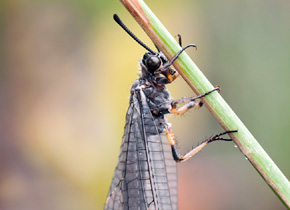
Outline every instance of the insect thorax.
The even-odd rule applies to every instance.
[[[167,120],[164,115],[169,113],[169,111],[171,108],[171,102],[170,93],[167,89],[164,84],[158,84],[157,80],[161,77],[150,75],[142,74],[142,76],[136,80],[133,84],[131,88],[131,98],[134,93],[136,89],[137,88],[141,87],[141,89],[145,95],[146,97],[146,102],[148,105],[154,119],[154,121],[160,133],[163,132],[165,127],[168,126],[167,121]]]

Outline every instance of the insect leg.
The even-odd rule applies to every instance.
[[[162,71],[162,74],[166,77],[169,82],[170,83],[174,81],[179,75],[179,73],[177,71],[170,67],[169,66],[166,70]]]
[[[171,103],[172,108],[170,109],[170,113],[177,115],[181,115],[183,114],[190,109],[194,107],[199,108],[204,104],[201,101],[197,103],[193,101],[190,101],[181,107],[179,108],[176,107],[177,103],[175,103],[175,101]],[[186,98],[185,98],[186,100],[188,99]]]
[[[177,36],[178,38],[178,42],[181,48],[182,46],[182,39],[180,34],[177,34],[175,37]]]
[[[184,114],[185,112],[194,107],[200,108],[203,104],[201,101],[197,103],[194,101],[197,99],[199,99],[206,96],[207,95],[215,91],[219,91],[220,89],[220,87],[218,85],[216,88],[212,89],[212,90],[198,96],[188,98],[184,98],[177,100],[172,101],[171,104],[172,108],[170,109],[170,113],[172,113],[178,115]],[[177,108],[177,105],[181,103],[186,103],[185,105],[179,108]]]
[[[180,55],[183,51],[190,47],[198,48],[197,47],[195,44],[189,44],[184,47],[178,52],[177,52],[175,56],[173,56],[171,60],[165,64],[163,66],[161,69],[161,71],[164,71],[173,64],[173,63]]]
[[[183,51],[190,47],[194,47],[197,48],[195,44],[190,44],[184,47],[173,57],[172,58],[169,62],[165,63],[160,70],[160,74],[161,73],[167,78],[170,83],[176,79],[179,75],[178,72],[177,72],[171,68],[170,67],[173,63],[179,56]],[[179,34],[180,38],[179,41],[181,45],[181,37]]]
[[[166,129],[166,135],[169,142],[171,146],[172,152],[173,157],[176,162],[183,162],[187,160],[196,154],[200,151],[207,145],[211,142],[216,141],[233,141],[231,140],[233,139],[221,137],[224,135],[230,133],[238,132],[237,130],[229,131],[227,131],[220,133],[205,140],[200,144],[196,147],[191,150],[183,156],[179,153],[177,148],[176,145],[176,141],[175,136],[171,128],[167,128],[169,129]]]
[[[174,81],[179,75],[179,73],[173,69],[169,67],[168,68],[162,71],[162,73],[168,80],[169,82],[170,80],[170,83]],[[181,48],[182,46],[182,39],[180,34],[175,35],[178,37],[178,42]]]

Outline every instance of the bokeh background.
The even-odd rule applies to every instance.
[[[103,208],[119,153],[129,95],[129,88],[137,76],[138,60],[145,53],[144,49],[135,43],[112,19],[113,13],[118,13],[129,28],[142,40],[152,48],[155,47],[118,0],[49,0],[3,0],[0,7],[0,141],[0,210],[94,210]],[[212,0],[150,1],[145,1],[173,35],[182,34],[184,44],[193,43],[198,45],[198,51],[191,50],[187,51],[211,82],[222,87],[222,95],[282,171],[290,179],[290,139],[289,135],[290,117],[289,105],[290,99],[290,2],[286,0],[260,0],[252,1]],[[220,210],[273,210],[286,209],[279,200],[233,143],[213,143],[189,161],[178,165],[179,209]],[[221,127],[209,113],[207,109],[203,108],[178,117],[170,116],[182,153],[187,151],[208,136],[222,131]],[[180,77],[176,82],[168,87],[175,99],[194,94]]]

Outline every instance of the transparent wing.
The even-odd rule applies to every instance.
[[[165,135],[159,133],[146,101],[145,94],[141,91],[132,96],[132,100],[129,108],[127,112],[125,129],[118,162],[114,175],[106,203],[105,209],[154,209],[166,210],[177,209],[177,189],[176,164],[172,157],[171,150]]]

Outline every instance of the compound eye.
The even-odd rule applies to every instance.
[[[145,62],[145,65],[150,72],[152,73],[160,67],[161,63],[160,57],[159,59],[157,56],[152,56],[148,58],[147,58]]]
[[[154,55],[150,53],[152,52],[146,52],[143,57],[143,62],[145,66],[145,61],[150,57]]]

